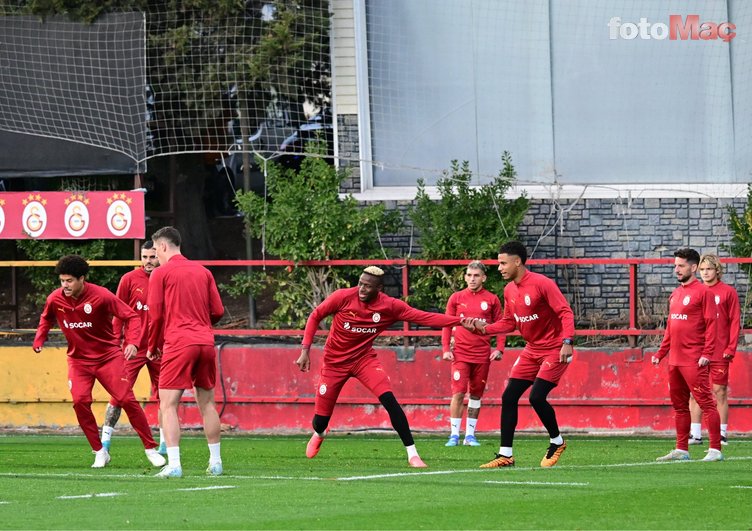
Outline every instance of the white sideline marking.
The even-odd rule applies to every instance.
[[[732,486],[729,488],[744,489],[752,489],[752,486],[746,485],[734,485],[736,486]]]
[[[228,485],[224,486],[216,486],[202,487],[186,488],[174,489],[177,491],[204,491],[208,490],[227,489],[232,489],[237,487],[235,486]]]
[[[98,497],[112,497],[125,495],[122,493],[109,492],[111,493],[103,493],[80,495],[58,496],[57,499],[82,499]]]
[[[697,458],[696,460],[660,462],[656,461],[626,463],[604,464],[580,465],[560,465],[549,469],[551,474],[555,470],[598,469],[649,466],[661,466],[683,464],[689,465],[693,463],[700,463],[703,461]],[[472,469],[450,470],[421,472],[404,472],[398,473],[340,477],[334,479],[338,481],[348,481],[391,478],[413,476],[441,475],[450,474],[473,473],[489,473],[489,469]],[[543,470],[538,466],[533,466],[529,467],[512,467],[511,470],[524,471]],[[726,461],[747,460],[752,460],[752,456],[746,456],[744,457],[735,457],[727,458]]]
[[[504,481],[488,480],[483,483],[490,484],[520,485],[550,486],[588,486],[591,484],[588,482],[552,482],[530,481]]]
[[[342,481],[349,481],[375,479],[383,479],[414,476],[447,475],[469,473],[492,473],[489,469],[471,468],[473,469],[437,470],[421,472],[416,471],[353,476],[331,477],[321,477],[313,476],[303,477],[272,475],[224,475],[220,477],[227,479],[298,481],[325,481],[329,480]],[[38,473],[0,472],[0,477],[21,478],[77,478],[142,479],[151,479],[155,476],[140,474],[56,473]],[[545,473],[554,473],[558,470],[596,469],[653,466],[690,465],[703,462],[700,458],[695,460],[662,462],[653,461],[643,462],[579,465],[558,465],[549,469]],[[752,461],[752,456],[725,457],[724,461]],[[518,471],[542,471],[540,466],[521,467],[517,466],[511,469]],[[205,480],[216,480],[216,477],[202,476],[189,476],[188,479]]]

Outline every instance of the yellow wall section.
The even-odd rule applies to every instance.
[[[74,427],[78,425],[72,406],[68,384],[67,369],[66,348],[53,346],[45,347],[40,354],[34,353],[30,345],[22,347],[0,347],[0,425],[13,427],[34,426],[63,427]],[[94,404],[92,408],[99,424],[103,421],[105,411],[109,396],[97,382],[93,391]],[[140,373],[134,388],[135,397],[141,402],[149,401],[150,387],[148,371],[144,369]],[[127,415],[123,413],[119,424],[127,423]]]

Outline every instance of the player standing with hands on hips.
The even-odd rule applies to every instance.
[[[459,445],[460,431],[465,393],[469,393],[465,436],[463,444],[469,446],[481,446],[474,435],[481,406],[481,399],[485,390],[491,362],[501,360],[506,336],[500,334],[497,338],[497,348],[491,349],[490,337],[475,334],[462,327],[442,329],[443,359],[451,361],[451,383],[452,397],[450,405],[450,436],[445,446],[452,447]],[[454,293],[449,297],[445,313],[451,316],[478,318],[489,324],[498,321],[502,316],[501,304],[498,297],[485,289],[483,285],[487,278],[485,265],[479,261],[472,261],[467,265],[464,276],[467,288]]]
[[[513,367],[506,387],[502,396],[501,421],[501,445],[496,458],[480,467],[489,468],[514,466],[513,441],[518,419],[518,402],[524,392],[532,387],[529,400],[539,418],[548,432],[550,439],[550,445],[541,461],[541,467],[553,467],[567,447],[561,435],[554,410],[546,398],[557,385],[573,358],[574,316],[569,304],[554,281],[543,275],[529,271],[526,267],[527,251],[522,243],[514,241],[501,245],[498,256],[499,270],[503,278],[510,281],[504,289],[504,312],[501,320],[489,325],[477,320],[469,319],[463,320],[463,325],[480,333],[487,334],[509,333],[518,328],[526,345]]]
[[[701,408],[709,433],[710,447],[703,461],[722,461],[720,433],[720,417],[710,388],[709,365],[716,348],[717,309],[713,293],[695,277],[700,261],[700,255],[695,249],[684,248],[675,252],[674,272],[680,284],[672,293],[669,300],[669,313],[663,340],[658,351],[652,357],[652,363],[657,366],[664,357],[669,356],[669,392],[675,416],[676,436],[676,448],[655,460],[662,461],[690,460],[688,447],[691,419],[689,404],[690,393]]]
[[[392,425],[399,435],[406,449],[409,465],[415,468],[427,467],[418,454],[406,415],[392,392],[391,384],[372,346],[376,338],[391,325],[398,321],[406,321],[433,327],[455,326],[460,324],[460,319],[436,313],[426,312],[413,308],[406,303],[383,293],[383,270],[373,265],[364,269],[357,287],[337,290],[316,307],[307,320],[300,356],[295,362],[302,372],[310,371],[310,348],[321,321],[328,316],[334,316],[324,348],[324,355],[314,402],[313,434],[306,448],[306,456],[311,459],[317,455],[325,437],[336,402],[342,388],[349,378],[354,377],[376,396],[387,411]]]
[[[166,460],[155,450],[157,446],[143,410],[133,394],[132,385],[124,376],[124,359],[135,356],[140,336],[140,318],[130,307],[105,288],[86,281],[89,270],[89,264],[79,255],[68,255],[59,259],[54,271],[59,277],[61,287],[49,295],[40,319],[32,349],[39,354],[42,349],[52,325],[56,320],[67,341],[68,382],[77,419],[95,455],[92,468],[102,468],[111,462],[110,454],[101,442],[97,423],[91,407],[93,401],[92,390],[96,379],[125,411],[131,424],[141,439],[148,459],[153,466],[163,466]],[[113,329],[113,315],[124,323],[124,340],[121,346],[121,335]]]

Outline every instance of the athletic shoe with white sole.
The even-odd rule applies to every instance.
[[[162,470],[155,475],[155,477],[164,478],[178,478],[182,477],[182,467],[176,467],[167,465],[162,468]]]
[[[107,449],[103,447],[103,448],[95,452],[95,460],[91,467],[94,468],[103,468],[110,463],[111,459],[110,455]]]
[[[216,463],[209,463],[209,464],[206,470],[206,474],[212,476],[219,476],[223,474],[223,466],[221,461]]]
[[[455,447],[459,445],[459,435],[450,435],[446,443],[445,442],[445,447]]]
[[[476,438],[474,435],[466,435],[463,442],[463,445],[476,447],[481,445],[481,444]]]
[[[167,462],[164,456],[158,453],[157,449],[146,449],[145,454],[152,466],[157,467],[161,467],[165,466]]]
[[[686,461],[690,460],[689,451],[674,449],[667,454],[663,456],[656,458],[656,461],[664,462],[671,461]]]
[[[102,445],[109,453],[111,445],[111,440],[105,440],[107,441],[102,441]]]
[[[701,437],[700,438],[696,438],[691,435],[689,437],[688,444],[691,445],[702,445],[703,441]]]
[[[167,455],[167,450],[165,441],[161,441],[157,449],[157,452],[162,455],[165,456]]]
[[[723,461],[724,459],[722,452],[719,450],[710,448],[702,461],[708,462],[719,461]]]
[[[726,436],[721,436],[721,445],[724,446],[728,445],[728,441]]]

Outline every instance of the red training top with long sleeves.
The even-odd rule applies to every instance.
[[[33,345],[34,349],[40,349],[46,340],[51,327],[56,319],[68,343],[67,355],[73,359],[96,362],[122,353],[121,334],[113,329],[113,315],[125,323],[125,344],[137,345],[140,337],[140,324],[138,315],[126,304],[105,288],[85,281],[81,295],[76,299],[64,295],[62,288],[58,288],[48,296],[38,326]]]
[[[501,303],[498,297],[484,288],[474,292],[468,288],[451,294],[448,300],[445,314],[462,318],[476,318],[490,324],[499,320],[502,315]],[[447,327],[442,329],[442,345],[444,353],[449,351],[452,333],[454,331],[454,359],[461,362],[474,363],[490,362],[490,336],[476,334],[460,326],[453,329]],[[503,350],[505,342],[505,335],[500,333],[497,337],[497,350]]]
[[[442,314],[423,311],[413,308],[403,301],[378,292],[373,301],[361,302],[358,295],[358,287],[338,289],[316,307],[307,320],[302,344],[304,348],[311,347],[315,333],[321,321],[329,315],[335,315],[324,348],[324,365],[346,366],[353,363],[372,351],[372,345],[377,336],[397,321],[405,321],[432,327],[449,327],[459,325],[460,319]]]
[[[148,350],[155,353],[158,348],[165,352],[170,352],[194,345],[214,345],[213,324],[219,321],[224,313],[224,308],[214,278],[208,269],[178,254],[173,256],[164,264],[157,268],[151,273],[148,296],[149,318]]]
[[[663,359],[668,353],[670,365],[679,366],[696,366],[701,355],[711,361],[716,347],[716,335],[717,309],[712,292],[694,277],[686,284],[678,286],[672,293],[669,299],[669,313],[663,340],[656,354],[657,359]]]
[[[707,287],[714,296],[717,307],[716,335],[717,337],[713,361],[724,361],[724,354],[733,358],[736,352],[741,326],[741,314],[739,298],[735,289],[722,281],[718,281],[715,285]]]
[[[554,281],[546,276],[527,270],[519,282],[511,282],[506,285],[504,291],[504,312],[501,320],[486,327],[486,334],[507,333],[519,329],[521,336],[527,343],[526,348],[533,352],[542,352],[561,348],[563,338],[574,338],[574,316],[569,304]]]
[[[138,351],[137,357],[145,357],[148,340],[148,308],[147,299],[149,279],[150,275],[146,273],[143,267],[140,267],[123,275],[120,281],[115,295],[136,311],[140,319],[141,331],[139,342],[137,343]],[[123,326],[123,321],[116,316],[113,320],[113,327],[116,334],[122,334]]]

